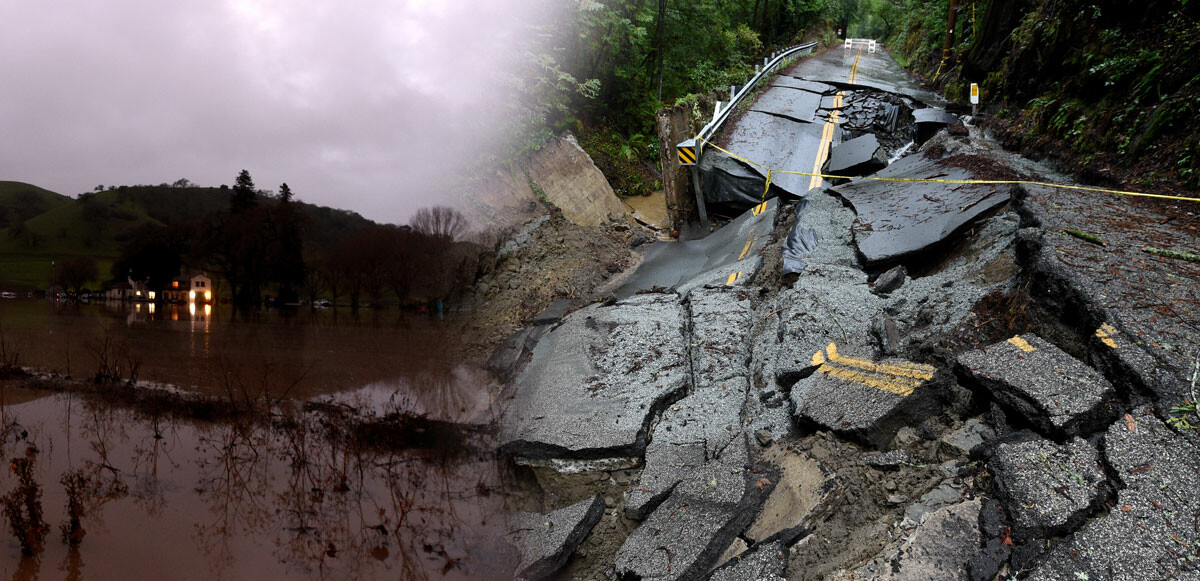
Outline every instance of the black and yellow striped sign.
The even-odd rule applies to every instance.
[[[677,150],[681,164],[686,165],[695,165],[697,157],[693,147],[679,147]]]
[[[682,165],[696,165],[698,158],[698,148],[695,138],[678,144],[677,147],[677,154]]]

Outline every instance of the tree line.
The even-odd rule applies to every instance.
[[[525,97],[516,100],[523,108],[516,117],[525,123],[521,136],[528,142],[602,118],[625,137],[653,133],[654,112],[694,93],[705,93],[743,82],[753,73],[754,65],[773,50],[798,42],[806,31],[828,31],[847,21],[858,11],[861,0],[580,0],[564,17],[565,21],[528,34],[526,67],[512,83]]]
[[[229,195],[228,208],[210,211],[197,219],[166,225],[148,221],[127,234],[111,270],[114,281],[129,279],[145,282],[150,290],[167,289],[178,274],[201,270],[224,283],[223,292],[237,309],[256,309],[268,300],[281,304],[326,298],[336,301],[344,297],[357,309],[366,299],[377,304],[391,299],[403,303],[419,298],[446,299],[458,293],[462,284],[451,274],[459,265],[452,258],[469,225],[461,213],[448,207],[421,208],[405,226],[371,224],[320,248],[305,244],[312,222],[300,208],[288,184],[281,184],[275,196],[257,189],[249,172],[242,169],[232,188],[222,187]]]

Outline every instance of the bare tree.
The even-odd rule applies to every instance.
[[[410,220],[410,225],[414,231],[441,242],[453,242],[466,233],[468,222],[465,216],[456,209],[444,206],[435,206],[435,207],[418,209]]]

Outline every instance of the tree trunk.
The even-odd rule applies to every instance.
[[[656,58],[656,98],[661,104],[662,98],[663,70],[664,64],[665,42],[665,24],[666,0],[659,0],[658,7],[658,12]]]
[[[957,0],[950,0],[948,20],[942,59],[944,63],[948,63],[954,42],[955,35],[954,31],[956,23]]]

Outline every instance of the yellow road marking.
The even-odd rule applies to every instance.
[[[752,213],[756,216],[764,212],[766,208],[767,202],[764,202],[754,207]]]
[[[910,395],[918,385],[911,385],[904,381],[864,372],[838,368],[826,364],[817,370],[839,379],[889,392],[904,397]]]
[[[739,272],[732,273],[729,275],[726,285],[733,285],[735,281],[739,279],[741,275],[740,270]]]
[[[809,190],[820,188],[822,183],[821,167],[829,153],[839,117],[839,109],[842,108],[845,91],[839,91],[834,98],[832,111],[823,129],[810,180]],[[851,67],[848,79],[850,83],[856,82],[858,66],[861,58],[861,49],[860,49]]]
[[[903,361],[886,364],[872,362],[864,359],[844,356],[839,354],[835,343],[830,343],[826,348],[815,353],[811,358],[812,365],[818,366],[817,371],[838,379],[889,392],[905,397],[933,377],[935,370],[932,366]]]
[[[1109,347],[1114,349],[1118,348],[1118,345],[1112,337],[1116,334],[1116,330],[1113,326],[1106,322],[1101,325],[1096,331],[1095,336],[1100,339],[1102,343]]]
[[[1037,348],[1028,343],[1028,342],[1019,336],[1014,336],[1007,341],[1012,344],[1024,352],[1032,352],[1037,350]]]
[[[752,239],[748,240],[743,250],[737,259],[742,260],[749,252],[753,246],[757,241],[758,237],[754,236]]]

